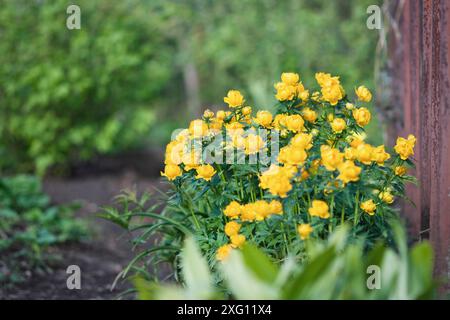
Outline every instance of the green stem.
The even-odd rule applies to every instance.
[[[356,226],[358,222],[359,216],[359,188],[356,193],[355,200],[355,204],[354,221],[354,226]]]

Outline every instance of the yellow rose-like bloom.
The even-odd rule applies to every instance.
[[[242,206],[241,221],[245,222],[246,221],[251,222],[255,220],[256,218],[256,208],[253,202]]]
[[[223,110],[219,110],[218,112],[217,110],[216,117],[218,120],[222,120],[223,121],[227,116],[227,112]]]
[[[280,215],[283,214],[283,208],[281,202],[277,200],[272,200],[269,204],[271,214],[276,214]]]
[[[373,149],[374,149],[371,145],[364,143],[362,144],[360,144],[356,149],[356,154],[357,160],[367,165],[371,164],[372,160]]]
[[[236,201],[231,201],[224,210],[224,215],[232,219],[237,219],[241,213],[242,212],[242,208],[240,204]]]
[[[177,141],[171,141],[166,147],[165,160],[165,164],[170,164],[177,165],[181,164],[182,160],[183,151],[184,147],[184,143],[181,143]]]
[[[314,124],[317,119],[317,113],[313,110],[309,108],[305,108],[302,112],[302,115],[305,120]]]
[[[346,103],[345,107],[346,107],[347,110],[353,110],[354,109],[354,105],[351,103]]]
[[[280,114],[276,115],[273,121],[273,123],[274,127],[278,130],[281,130],[285,128],[286,126],[286,120],[288,115],[286,114]]]
[[[406,174],[407,170],[407,168],[403,166],[396,166],[394,170],[395,175],[402,176]]]
[[[363,102],[370,102],[372,98],[372,95],[370,91],[364,86],[359,86],[355,91],[356,94],[359,100]]]
[[[195,138],[200,138],[208,134],[208,127],[206,123],[202,120],[198,119],[190,122],[189,128],[189,132],[192,137]]]
[[[245,106],[247,107],[242,108],[242,114],[245,116],[250,115],[252,112],[252,108],[249,106]]]
[[[370,111],[366,108],[362,107],[363,108],[354,109],[352,112],[354,118],[357,124],[362,127],[366,126],[370,121],[371,119],[371,115]]]
[[[375,215],[376,205],[372,199],[369,200],[365,201],[361,203],[360,208],[364,211],[370,215]]]
[[[271,165],[271,167],[260,176],[260,187],[263,189],[268,189],[271,194],[277,196],[284,198],[287,197],[287,193],[292,189],[292,184],[291,186],[290,180],[296,172],[296,167],[280,167],[276,165]]]
[[[235,234],[237,235],[232,235],[230,238],[231,242],[231,246],[234,248],[241,248],[244,244],[246,240],[245,236],[243,235]]]
[[[308,239],[310,234],[312,233],[313,229],[310,224],[302,224],[298,225],[297,229],[301,239],[303,240]]]
[[[254,119],[256,123],[257,123],[262,126],[268,128],[271,126],[273,118],[272,114],[268,111],[259,111],[257,114],[256,118]]]
[[[216,255],[216,259],[219,261],[224,261],[229,255],[231,253],[232,247],[230,244],[227,244],[222,246],[217,250]]]
[[[328,171],[333,171],[337,169],[339,165],[343,163],[344,154],[338,151],[340,150],[336,149],[335,149],[325,145],[322,145],[320,150],[321,152],[321,159],[322,163]]]
[[[200,154],[196,152],[193,150],[190,151],[190,152],[183,154],[182,158],[182,162],[184,165],[184,169],[185,171],[189,171],[198,167],[200,163]]]
[[[309,214],[312,216],[317,216],[321,218],[326,219],[330,217],[329,210],[329,208],[326,202],[321,200],[314,200],[312,201],[312,205],[308,210]]]
[[[309,90],[302,90],[304,91],[299,91],[298,97],[303,101],[308,101],[309,97]]]
[[[344,182],[345,183],[354,182],[359,180],[359,176],[361,172],[362,169],[354,164],[354,162],[350,160],[346,160],[345,162],[341,164],[338,168],[340,174],[337,178]]]
[[[383,201],[388,204],[392,204],[394,200],[394,197],[389,191],[379,192],[379,198]]]
[[[410,156],[414,154],[414,148],[416,141],[416,139],[412,134],[408,135],[407,139],[400,137],[397,138],[397,141],[395,146],[394,147],[395,152],[400,155],[401,160],[406,160]]]
[[[390,154],[385,151],[385,149],[384,144],[372,149],[372,160],[376,162],[379,165],[383,165],[385,161],[386,161],[390,158]]]
[[[296,85],[299,81],[299,75],[296,73],[282,73],[281,75],[281,79],[284,84],[288,85],[292,85],[292,86]]]
[[[201,165],[196,168],[196,170],[197,174],[195,178],[198,179],[203,179],[209,182],[216,172],[212,166],[208,164],[206,165]]]
[[[286,117],[286,126],[288,130],[295,132],[299,132],[303,130],[304,126],[304,122],[303,118],[299,115],[290,115]]]
[[[206,118],[210,118],[214,117],[214,112],[208,109],[206,109],[203,114],[203,117]]]
[[[254,203],[254,206],[256,213],[255,219],[258,221],[261,221],[268,217],[271,213],[270,206],[270,204],[263,200],[259,200]]]
[[[291,146],[307,150],[311,149],[313,145],[312,146],[312,141],[313,137],[312,134],[303,133],[299,133],[295,135],[290,141]]]
[[[225,229],[225,234],[230,237],[234,235],[238,234],[241,227],[242,226],[238,223],[234,221],[229,221],[225,226],[224,231]]]
[[[355,160],[357,156],[357,153],[355,148],[351,147],[344,149],[344,155],[345,159],[350,160]]]
[[[333,120],[331,124],[332,130],[336,133],[340,133],[347,127],[346,122],[344,119],[340,118],[337,118]]]
[[[316,79],[321,87],[321,91],[323,99],[328,102],[332,105],[336,105],[339,100],[343,99],[345,92],[340,84],[339,77],[333,77],[329,74],[321,73],[316,73]]]
[[[223,99],[225,103],[227,103],[230,108],[233,108],[241,106],[245,101],[244,98],[240,92],[241,91],[235,90],[230,90],[229,92],[228,90],[227,96]]]
[[[295,97],[297,90],[296,86],[288,85],[282,82],[280,82],[274,85],[277,92],[275,96],[277,100],[282,101],[291,100]]]
[[[171,181],[178,177],[182,175],[182,171],[178,165],[168,164],[164,166],[166,167],[165,168],[164,172],[161,172],[161,175],[167,177],[167,179]]]
[[[301,148],[290,146],[287,151],[286,157],[287,163],[291,165],[300,165],[304,163],[304,162],[307,158],[307,154],[305,150]]]
[[[248,154],[253,154],[257,153],[263,148],[265,144],[263,139],[258,135],[253,134],[249,134],[245,140],[245,154],[250,155]]]

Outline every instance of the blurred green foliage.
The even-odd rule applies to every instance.
[[[339,75],[345,87],[352,88],[360,84],[373,88],[372,74],[377,31],[366,29],[367,6],[382,1],[364,0],[330,1],[326,0],[248,0],[209,1],[199,0],[173,1],[162,0],[76,1],[81,9],[81,30],[67,30],[66,23],[68,2],[61,0],[0,0],[0,166],[15,171],[36,171],[42,174],[52,164],[65,164],[74,159],[86,159],[97,153],[117,151],[133,146],[144,140],[150,144],[167,140],[172,129],[177,128],[187,114],[191,118],[205,108],[222,103],[222,98],[228,89],[237,88],[245,92],[248,103],[257,108],[268,108],[275,103],[272,86],[282,71],[298,71],[304,79],[313,79],[314,72],[325,71]],[[368,133],[381,139],[375,119]]]
[[[23,271],[29,268],[45,269],[47,260],[49,256],[46,249],[52,246],[66,242],[80,240],[86,237],[88,233],[87,227],[84,222],[73,218],[73,213],[79,206],[75,204],[60,206],[51,206],[49,197],[44,193],[39,179],[33,176],[20,175],[9,178],[0,178],[0,282],[19,281],[23,280]]]

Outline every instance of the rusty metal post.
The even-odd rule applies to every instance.
[[[399,92],[398,97],[404,109],[404,126],[402,134],[413,133],[417,138],[417,145],[415,154],[416,166],[415,175],[419,178],[420,186],[408,188],[408,194],[417,206],[405,205],[404,213],[411,223],[411,231],[414,236],[430,239],[435,249],[436,261],[436,274],[448,279],[449,269],[450,233],[450,71],[450,0],[408,0],[397,2],[402,4],[401,15],[397,22],[400,36],[393,44],[390,52],[396,64],[393,74],[395,86]]]

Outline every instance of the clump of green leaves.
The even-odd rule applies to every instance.
[[[0,282],[7,281],[13,282],[23,280],[22,271],[26,269],[46,269],[46,262],[49,257],[46,250],[52,246],[71,241],[77,241],[86,237],[88,233],[86,225],[81,221],[74,218],[73,213],[78,208],[77,204],[58,206],[51,206],[49,197],[42,190],[41,183],[37,177],[21,175],[8,178],[0,178],[0,265],[2,269],[0,275]]]
[[[347,242],[349,228],[343,227],[336,230],[327,241],[314,240],[309,243],[306,262],[300,265],[290,258],[281,265],[277,265],[259,249],[250,243],[245,245],[241,251],[234,251],[221,265],[219,270],[225,280],[223,289],[215,288],[205,260],[192,237],[186,239],[181,256],[183,287],[149,282],[137,277],[134,282],[140,299],[215,299],[219,298],[242,299],[367,299],[430,299],[434,297],[436,284],[432,277],[433,263],[433,250],[428,242],[419,243],[408,249],[403,228],[397,223],[393,227],[395,234],[396,249],[380,244],[366,254],[361,241],[351,244]]]

